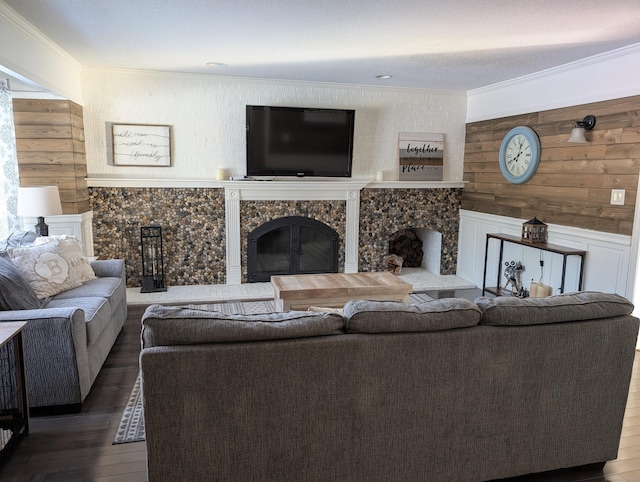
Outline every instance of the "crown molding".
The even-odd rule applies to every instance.
[[[640,43],[638,43],[525,76],[473,90],[468,92],[467,111],[467,123],[573,106],[640,95],[640,87],[637,82],[640,62]]]
[[[0,0],[0,43],[10,46],[4,50],[0,49],[0,70],[32,86],[41,91],[46,91],[42,96],[58,95],[82,104],[80,80],[82,65],[74,58],[59,46],[39,31],[16,12]]]
[[[617,49],[592,56],[555,67],[505,81],[474,89],[467,91],[467,95],[472,96],[501,90],[507,87],[516,86],[552,77],[562,73],[569,72],[581,68],[602,63],[602,62],[612,60],[632,54],[640,53],[640,43],[636,43]]]
[[[71,65],[80,72],[82,66],[77,60],[54,42],[43,34],[21,16],[14,10],[3,2],[0,1],[0,16],[4,17],[12,23],[18,29],[27,35],[39,45]]]

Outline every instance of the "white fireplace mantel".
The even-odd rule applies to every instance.
[[[314,182],[294,183],[286,181],[272,181],[268,182],[254,181],[241,181],[225,183],[225,216],[227,275],[227,285],[238,285],[242,283],[240,201],[309,200],[346,200],[345,264],[343,272],[358,272],[358,246],[360,191],[366,186],[368,182]]]
[[[350,185],[371,188],[422,189],[453,188],[464,188],[466,181],[379,181],[357,180],[316,180],[298,179],[270,181],[221,181],[202,179],[164,179],[142,178],[114,178],[90,177],[86,179],[88,187],[148,188],[228,188],[234,186],[240,186],[245,190],[263,191],[276,189],[291,191],[305,191],[309,189],[325,190],[342,189]]]

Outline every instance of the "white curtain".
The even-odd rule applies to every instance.
[[[0,171],[2,179],[2,186],[0,190],[0,239],[5,239],[12,232],[21,230],[22,226],[17,214],[17,196],[19,184],[19,179],[15,131],[13,112],[12,97],[8,80],[0,78]]]

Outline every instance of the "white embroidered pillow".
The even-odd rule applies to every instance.
[[[84,254],[81,242],[75,237],[64,234],[45,237],[39,237],[34,241],[34,245],[41,245],[55,240],[59,240],[59,245],[58,252],[64,253],[64,257],[70,261],[71,265],[71,276],[76,277],[82,282],[94,279],[96,276],[87,258]]]
[[[79,247],[79,242],[68,239],[54,239],[45,244],[22,248],[9,248],[7,252],[11,260],[29,282],[39,298],[46,298],[67,290],[81,285],[83,281],[95,278],[95,274]]]

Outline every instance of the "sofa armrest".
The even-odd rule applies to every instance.
[[[120,259],[111,259],[107,260],[101,260],[91,261],[90,263],[97,277],[116,277],[121,278],[126,282],[125,275],[125,265],[124,260]]]
[[[0,311],[0,322],[25,321],[24,338],[29,406],[34,407],[78,404],[82,402],[82,397],[90,388],[89,366],[86,345],[86,331],[84,310],[71,307],[56,307],[31,310]]]

